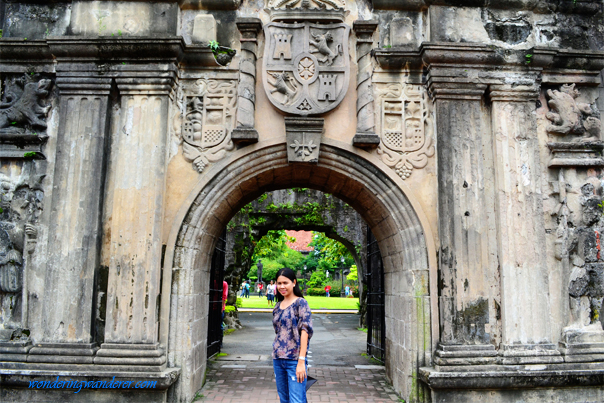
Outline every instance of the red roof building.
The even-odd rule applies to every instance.
[[[296,241],[292,243],[288,241],[286,244],[290,249],[304,253],[308,253],[314,250],[314,248],[308,245],[312,242],[313,237],[311,231],[300,231],[286,230],[286,234],[290,237],[295,238]]]

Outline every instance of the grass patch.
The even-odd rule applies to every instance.
[[[354,298],[325,297],[323,296],[306,296],[305,298],[308,302],[311,309],[345,309],[356,310],[358,309],[357,305],[358,299]],[[242,308],[271,308],[267,303],[266,297],[260,298],[257,296],[250,296],[250,298],[242,298]]]
[[[225,336],[230,334],[234,332],[236,330],[234,329],[228,329],[224,330],[224,333],[223,333]]]
[[[357,327],[357,330],[362,331],[366,333],[368,332],[368,329],[367,328],[363,328],[359,327],[358,329]]]
[[[217,355],[217,357],[221,357],[228,356],[228,354],[227,353],[219,352]],[[231,330],[233,329],[228,329]]]

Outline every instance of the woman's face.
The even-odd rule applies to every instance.
[[[295,285],[295,282],[293,282],[288,278],[284,276],[279,276],[277,279],[277,289],[282,296],[285,297],[293,293],[293,289]]]

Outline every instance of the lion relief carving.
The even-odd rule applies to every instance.
[[[582,136],[574,139],[576,141],[588,141],[599,140],[601,121],[594,116],[596,113],[588,103],[580,103],[576,101],[580,94],[575,88],[575,84],[570,85],[562,85],[560,90],[547,90],[548,104],[550,111],[546,114],[546,118],[552,122],[546,129],[551,134],[560,136],[573,135]]]
[[[25,80],[15,80],[14,83],[20,82],[24,82],[20,97],[15,90],[18,86],[8,93],[4,103],[0,103],[0,131],[9,132],[16,132],[21,130],[26,126],[33,128],[45,129],[47,124],[44,118],[50,109],[50,106],[43,105],[42,100],[46,98],[52,85],[52,81],[48,79],[42,79],[37,82],[28,82]]]

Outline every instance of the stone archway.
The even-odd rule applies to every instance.
[[[432,235],[421,210],[402,181],[388,175],[380,162],[367,153],[361,158],[358,150],[349,145],[329,140],[321,145],[319,162],[315,165],[291,164],[287,162],[286,145],[280,141],[259,143],[236,152],[228,159],[213,167],[192,192],[174,222],[166,252],[162,292],[160,338],[168,347],[168,365],[180,367],[182,371],[179,381],[172,387],[170,401],[188,402],[202,385],[206,363],[206,345],[208,294],[207,288],[211,255],[217,238],[230,219],[241,207],[266,191],[295,186],[302,186],[324,191],[339,197],[358,211],[368,223],[378,240],[384,261],[386,301],[386,372],[396,389],[411,400],[428,392],[426,387],[417,381],[417,368],[430,364],[438,322],[435,300],[436,255]]]

